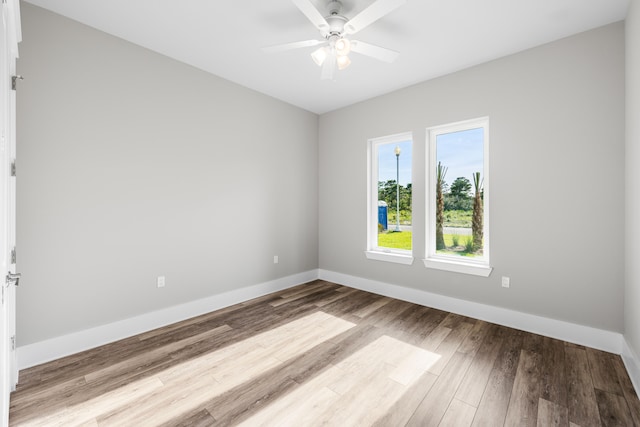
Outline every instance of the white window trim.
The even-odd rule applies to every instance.
[[[412,255],[408,255],[389,251],[389,252],[370,250],[365,251],[365,255],[368,259],[395,263],[407,265],[413,264],[414,258]]]
[[[493,268],[483,263],[473,263],[469,261],[463,262],[456,260],[448,259],[428,258],[423,260],[424,264],[426,268],[435,269],[466,274],[488,277],[492,271]]]
[[[423,261],[426,268],[436,269],[466,274],[488,277],[493,269],[490,265],[489,202],[489,186],[490,182],[489,175],[489,117],[474,119],[443,125],[428,128],[426,132],[427,145],[426,156],[426,163],[428,172],[426,176],[426,187],[429,195],[426,199],[427,225],[426,247],[425,251],[426,257]],[[484,128],[483,157],[484,216],[483,233],[484,238],[483,259],[473,259],[448,255],[437,254],[435,248],[436,187],[436,139],[439,134],[456,132],[479,127]]]
[[[378,167],[377,146],[390,143],[401,142],[409,140],[413,142],[413,134],[410,132],[406,132],[382,137],[369,139],[367,142],[367,174],[368,180],[367,203],[367,250],[364,252],[367,259],[390,262],[408,265],[412,264],[414,260],[413,251],[385,248],[377,246],[378,226],[378,208],[377,204],[378,196]]]

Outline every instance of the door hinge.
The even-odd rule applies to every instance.
[[[10,339],[11,341],[11,349],[12,351],[15,350],[16,346],[16,338],[14,334]]]
[[[13,160],[12,161],[10,170],[10,174],[12,177],[16,177],[16,163],[15,159]]]
[[[11,251],[11,264],[16,264],[17,258],[16,251],[16,247],[14,246]]]
[[[23,80],[24,78],[20,75],[14,75],[16,76],[12,76],[12,90],[14,90],[14,92],[17,88],[17,81],[19,80]]]

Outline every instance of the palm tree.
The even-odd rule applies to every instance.
[[[443,234],[444,212],[444,201],[443,192],[444,180],[448,168],[441,165],[441,162],[438,162],[437,169],[436,194],[436,250],[445,249],[445,246]]]
[[[475,194],[473,203],[472,224],[473,247],[475,252],[483,248],[483,205],[482,188],[483,180],[480,179],[480,172],[473,173],[473,179]]]

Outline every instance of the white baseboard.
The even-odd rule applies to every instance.
[[[439,309],[537,334],[617,354],[622,354],[624,340],[622,334],[538,316],[493,306],[458,299],[411,288],[408,288],[368,279],[320,269],[319,274],[320,279],[350,287],[422,305]]]
[[[318,279],[318,269],[305,272],[277,279],[267,282],[231,291],[190,302],[147,313],[134,317],[93,328],[31,344],[18,347],[17,351],[18,369],[23,369],[63,357],[151,330],[252,299],[314,280]]]
[[[621,355],[626,368],[637,394],[640,395],[640,359],[638,356],[628,344],[625,338],[623,341],[623,350]]]
[[[17,348],[18,369],[27,368],[167,325],[304,283],[319,279],[370,292],[447,311],[490,322],[586,346],[621,355],[636,391],[640,391],[640,360],[628,345],[622,334],[488,305],[467,301],[419,290],[320,269],[308,271],[252,286],[247,287],[141,315],[131,318],[24,346]]]

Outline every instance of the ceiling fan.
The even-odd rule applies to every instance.
[[[399,52],[371,44],[355,40],[350,40],[346,36],[354,34],[406,3],[406,0],[378,0],[349,20],[341,14],[342,4],[340,0],[330,0],[327,7],[329,15],[325,16],[308,0],[291,0],[320,32],[322,39],[318,41],[314,39],[266,47],[262,49],[265,53],[275,53],[300,48],[323,45],[310,54],[317,65],[322,67],[321,78],[333,80],[336,70],[342,70],[350,66],[349,52],[356,52],[389,63],[393,62],[398,56]]]

